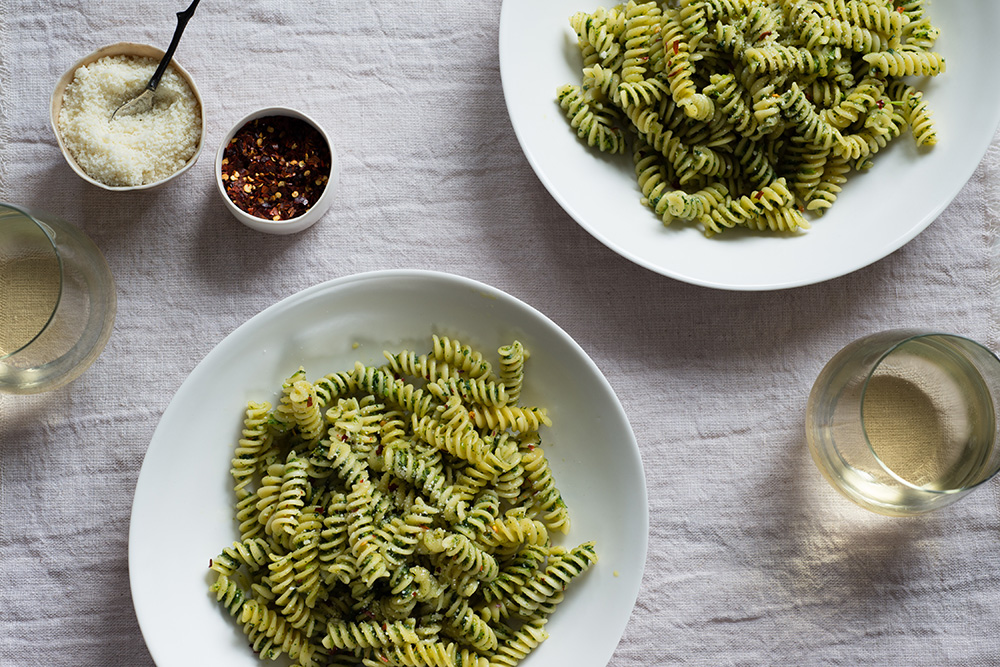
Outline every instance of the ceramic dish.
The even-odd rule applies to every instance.
[[[586,146],[570,128],[555,98],[556,87],[567,83],[580,84],[582,61],[568,18],[577,11],[593,12],[602,3],[592,0],[554,0],[542,3],[525,0],[504,0],[500,17],[499,58],[504,93],[511,121],[526,157],[547,190],[581,226],[615,252],[651,270],[689,283],[735,290],[770,290],[814,283],[841,276],[883,258],[915,237],[943,211],[971,176],[992,139],[1000,117],[1000,43],[1000,4],[990,0],[954,0],[930,5],[928,12],[942,33],[935,48],[948,59],[945,75],[920,81],[938,129],[939,144],[925,154],[918,153],[908,132],[875,158],[875,167],[865,174],[854,175],[832,209],[803,234],[791,238],[744,231],[707,239],[699,228],[680,222],[666,228],[642,203],[629,155],[609,159]]]
[[[253,112],[238,121],[224,137],[217,152],[215,164],[215,177],[217,188],[227,208],[234,217],[246,226],[261,232],[283,235],[299,232],[313,225],[327,212],[333,201],[339,174],[339,167],[334,146],[329,136],[319,123],[304,113],[287,107],[268,107]],[[237,206],[227,193],[222,181],[222,172],[224,153],[229,143],[239,130],[250,121],[270,116],[286,116],[304,121],[316,129],[325,141],[330,151],[330,167],[329,180],[317,201],[303,214],[292,218],[276,221],[254,216]]]
[[[522,663],[526,667],[561,665],[603,667],[609,661],[629,618],[639,588],[647,548],[648,514],[644,477],[637,445],[622,407],[598,368],[572,339],[541,313],[495,288],[453,275],[418,271],[386,271],[349,277],[308,288],[259,313],[220,343],[190,374],[166,409],[149,445],[135,492],[129,538],[129,569],[135,610],[151,655],[160,667],[186,666],[192,663],[233,666],[260,664],[237,625],[206,590],[212,580],[207,561],[236,539],[230,462],[248,399],[277,401],[274,391],[301,364],[310,376],[351,368],[356,359],[381,365],[383,349],[428,348],[431,333],[453,337],[487,352],[518,338],[531,351],[521,403],[547,405],[553,424],[544,435],[551,467],[572,515],[572,531],[556,543],[574,544],[595,539],[600,561],[566,591],[566,597],[546,627],[551,637]]]
[[[156,182],[134,186],[114,186],[108,185],[89,176],[80,166],[66,147],[59,129],[59,115],[62,108],[63,96],[67,86],[72,82],[76,72],[81,67],[90,64],[104,57],[121,55],[147,57],[159,62],[164,55],[164,51],[156,47],[142,44],[124,42],[103,47],[76,62],[58,81],[50,98],[50,121],[59,148],[64,158],[73,171],[85,181],[103,189],[113,191],[129,191],[148,190],[158,188],[173,180],[188,170],[196,163],[204,145],[207,127],[204,111],[205,107],[197,87],[191,75],[179,65],[175,59],[171,59],[171,66],[188,84],[197,101],[201,116],[201,132],[194,155],[179,169],[167,177]]]

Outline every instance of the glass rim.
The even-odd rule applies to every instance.
[[[889,467],[877,453],[870,440],[864,417],[864,403],[869,385],[876,371],[889,356],[904,345],[915,340],[932,337],[940,337],[960,340],[982,350],[1000,366],[1000,356],[981,343],[963,335],[937,331],[925,331],[911,330],[907,335],[894,343],[881,354],[866,374],[862,384],[860,399],[858,407],[862,432],[868,449],[881,468],[896,481],[911,489],[926,493],[944,496],[967,492],[991,480],[1000,472],[1000,463],[992,472],[973,484],[968,484],[949,489],[933,489],[915,484],[901,477]],[[996,416],[996,399],[991,391],[990,397]],[[905,329],[899,333],[907,333]]]
[[[16,212],[33,223],[42,233],[48,241],[56,258],[59,270],[59,290],[51,311],[45,322],[35,334],[21,346],[7,353],[0,353],[0,360],[7,359],[23,351],[33,343],[48,329],[54,318],[62,298],[64,287],[64,262],[55,240],[52,230],[27,209],[10,203],[0,202],[0,209],[6,209]]]

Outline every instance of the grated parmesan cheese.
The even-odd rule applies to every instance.
[[[153,106],[149,112],[110,120],[113,112],[125,101],[145,88],[158,63],[152,58],[129,56],[107,56],[78,69],[65,91],[58,121],[60,134],[67,149],[82,169],[92,178],[110,186],[131,186],[151,184],[163,180],[180,169],[195,155],[201,134],[202,120],[198,101],[189,85],[172,66],[168,67],[157,88]]]

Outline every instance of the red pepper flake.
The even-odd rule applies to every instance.
[[[879,109],[883,109],[885,105],[884,100],[880,99],[877,101],[877,105]]]
[[[671,45],[672,50],[676,55],[679,51],[679,40],[674,40]]]
[[[304,214],[319,198],[329,182],[331,167],[331,153],[328,145],[316,128],[301,119],[283,116],[270,116],[249,121],[238,130],[225,149],[222,165],[222,179],[228,196],[239,208],[256,217],[271,220],[287,220]]]

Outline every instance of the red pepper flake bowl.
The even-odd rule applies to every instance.
[[[304,113],[285,107],[269,107],[255,111],[238,121],[225,137],[217,153],[215,169],[217,186],[226,206],[235,218],[252,229],[271,234],[290,234],[304,230],[319,220],[332,204],[339,170],[333,145],[327,134],[317,122]]]

